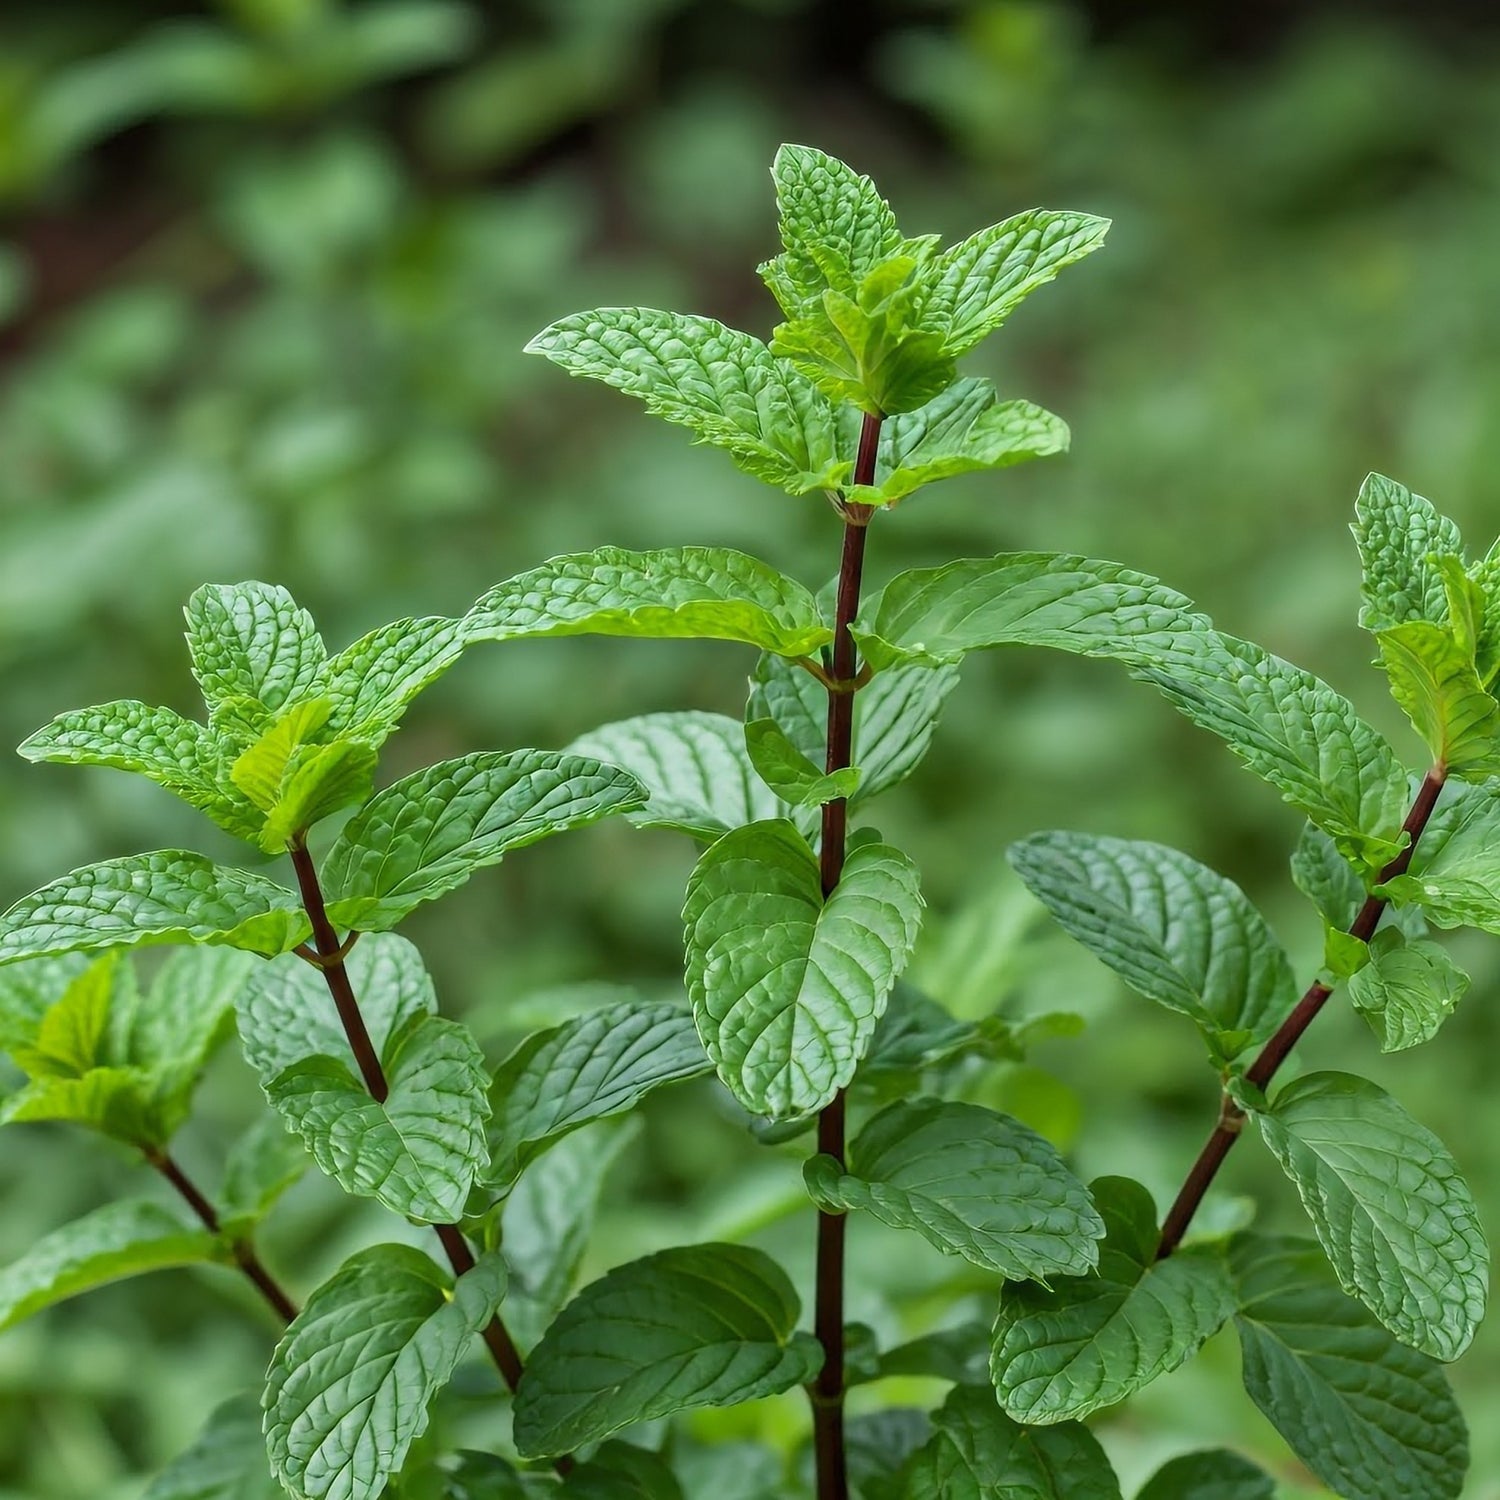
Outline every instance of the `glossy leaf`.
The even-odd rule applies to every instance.
[[[1085,1274],[1096,1265],[1104,1226],[1081,1183],[1070,1173],[1047,1141],[1017,1121],[974,1104],[922,1099],[893,1103],[869,1121],[850,1146],[847,1172],[840,1172],[836,1159],[819,1154],[804,1168],[810,1190],[822,1208],[833,1210],[861,1209],[898,1228],[912,1228],[937,1247],[1014,1280]]]
[[[326,671],[327,693],[333,705],[328,727],[331,734],[377,746],[396,728],[413,699],[445,673],[461,656],[465,643],[462,621],[440,617],[398,620],[367,634],[329,660]]]
[[[1428,560],[1432,554],[1460,554],[1462,540],[1454,523],[1438,514],[1431,502],[1385,476],[1372,473],[1364,480],[1356,505],[1356,520],[1353,527],[1364,569],[1361,626],[1375,633],[1418,620],[1441,626],[1448,621],[1447,597],[1441,568]]]
[[[1170,1460],[1151,1477],[1137,1495],[1135,1500],[1276,1500],[1276,1485],[1269,1475],[1239,1454],[1223,1449],[1191,1452]]]
[[[273,713],[288,704],[321,693],[327,652],[311,618],[283,588],[254,581],[231,585],[206,584],[194,592],[186,606],[187,634],[194,672],[210,708],[230,699],[249,698]]]
[[[361,931],[390,929],[417,906],[463,885],[475,871],[498,863],[506,852],[644,805],[645,794],[633,778],[615,768],[581,757],[541,751],[473,754],[416,772],[378,793],[345,826],[324,864],[323,876],[330,918],[340,926]]]
[[[272,1469],[287,1491],[306,1500],[375,1500],[402,1465],[413,1441],[426,1429],[432,1400],[447,1382],[474,1335],[487,1324],[503,1297],[506,1271],[499,1256],[487,1256],[453,1284],[426,1255],[407,1246],[384,1243],[355,1254],[313,1294],[274,1352],[263,1399],[266,1438]]]
[[[1472,642],[1466,651],[1447,628],[1418,620],[1379,631],[1376,637],[1393,696],[1427,745],[1435,763],[1445,765],[1450,773],[1478,779],[1500,770],[1500,704],[1483,688],[1474,662]]]
[[[773,718],[753,719],[744,726],[746,750],[758,775],[783,803],[794,808],[818,807],[830,801],[849,799],[857,789],[862,775],[862,770],[854,765],[828,774],[798,749]]]
[[[1392,929],[1378,935],[1371,947],[1371,960],[1348,979],[1349,1000],[1370,1025],[1385,1052],[1397,1051],[1432,1040],[1468,988],[1469,978],[1438,944],[1426,941],[1403,942],[1399,933]]]
[[[690,879],[684,910],[688,987],[700,1033],[722,1080],[750,1112],[779,1118],[821,1108],[852,1076],[914,944],[922,910],[916,869],[905,855],[883,843],[861,842],[850,851],[839,885],[824,903],[817,858],[795,827],[781,820],[751,824],[726,835],[704,853]]]
[[[1092,1184],[1093,1198],[1107,1228],[1097,1276],[1060,1279],[1051,1290],[1021,1283],[1004,1287],[994,1332],[991,1371],[1002,1407],[1016,1420],[1050,1423],[1083,1416],[1114,1404],[1182,1364],[1229,1318],[1235,1306],[1228,1273],[1217,1248],[1188,1247],[1163,1260],[1155,1259],[1159,1238],[1154,1205],[1145,1188],[1124,1178],[1104,1178]]]
[[[1416,905],[1427,919],[1443,928],[1473,926],[1500,934],[1500,782],[1492,781],[1480,787],[1454,789],[1464,794],[1454,798],[1446,791],[1414,851],[1408,873],[1376,888],[1377,892],[1399,903]]]
[[[1243,1235],[1233,1246],[1231,1260],[1240,1304],[1236,1324],[1242,1346],[1245,1389],[1297,1455],[1328,1486],[1347,1500],[1388,1500],[1395,1494],[1415,1500],[1457,1500],[1468,1465],[1468,1433],[1439,1364],[1394,1340],[1358,1303],[1342,1294],[1321,1252],[1308,1241]]]
[[[1309,1073],[1279,1091],[1268,1110],[1257,1116],[1265,1140],[1295,1185],[1344,1290],[1359,1298],[1402,1341],[1439,1359],[1454,1360],[1468,1345],[1486,1307],[1489,1252],[1471,1192],[1443,1144],[1373,1083],[1345,1073]]]
[[[531,1356],[513,1407],[516,1447],[527,1457],[552,1456],[599,1440],[631,1424],[691,1407],[733,1405],[791,1388],[812,1379],[822,1362],[822,1348],[809,1336],[793,1332],[800,1308],[790,1281],[770,1257],[748,1247],[710,1244],[669,1249],[619,1267],[584,1289],[561,1314]]]

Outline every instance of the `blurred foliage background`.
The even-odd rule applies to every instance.
[[[398,614],[460,612],[483,587],[561,550],[719,542],[758,551],[814,584],[834,570],[838,530],[827,506],[772,494],[611,393],[571,383],[519,350],[544,322],[587,305],[641,303],[703,311],[765,335],[776,319],[752,267],[775,247],[769,159],[780,140],[811,141],[875,175],[908,227],[957,237],[1035,203],[1112,214],[1110,245],[1020,312],[980,372],[1067,417],[1073,455],[994,477],[946,483],[876,523],[874,573],[1011,548],[1067,549],[1123,560],[1192,593],[1219,623],[1321,673],[1417,757],[1356,628],[1358,565],[1346,528],[1361,476],[1376,467],[1428,494],[1485,547],[1500,512],[1500,26],[1487,5],[1216,6],[957,0],[842,6],[806,0],[221,0],[7,0],[0,30],[0,740],[13,744],[60,709],[127,695],[194,711],[178,609],[197,582],[260,576],[292,587],[337,645]],[[1071,1148],[1084,1171],[1140,1175],[1165,1201],[1212,1121],[1214,1083],[1185,1027],[1134,998],[1041,922],[1000,855],[1012,837],[1048,825],[1155,838],[1187,849],[1245,883],[1311,973],[1319,932],[1285,876],[1297,819],[1213,742],[1107,665],[1007,653],[970,661],[927,766],[878,810],[883,827],[923,862],[930,912],[916,977],[964,1013],[1078,1011],[1088,1029],[976,1084]],[[258,1381],[273,1330],[232,1277],[164,1274],[71,1303],[0,1338],[0,1496],[95,1500],[134,1495],[223,1395]],[[672,836],[606,828],[524,852],[412,926],[446,997],[494,1049],[608,981],[668,984],[679,962],[678,904],[693,850]],[[735,647],[562,640],[478,651],[420,704],[387,754],[386,775],[471,748],[560,745],[601,721],[664,707],[740,711],[752,659]],[[606,1185],[591,1270],[685,1237],[754,1235],[808,1279],[813,1236],[795,1148],[768,1151],[707,1085],[658,1097]],[[1371,1072],[1447,1139],[1500,1227],[1500,1092],[1492,1084],[1500,951],[1477,940],[1461,953],[1477,982],[1436,1045],[1390,1066],[1352,1015],[1329,1014],[1306,1048],[1311,1064]],[[73,864],[149,847],[215,846],[210,826],[130,777],[0,761],[0,897],[7,901]],[[1300,1494],[1298,1469],[1237,1388],[1233,1340],[1098,1427],[1128,1482],[1173,1451],[1226,1439],[1254,1452]],[[55,1225],[138,1182],[131,1162],[72,1135],[26,1126],[0,1146],[0,1262]],[[926,1246],[862,1222],[853,1237],[857,1316],[888,1334],[950,1318],[972,1285]],[[301,1291],[390,1223],[307,1181],[271,1225],[267,1255]],[[1475,1437],[1473,1496],[1500,1496],[1500,1318],[1454,1371]],[[182,1154],[207,1181],[258,1103],[246,1068],[222,1058]],[[794,1399],[694,1418],[696,1431],[798,1441],[804,1410]],[[1296,1224],[1292,1192],[1252,1146],[1225,1173],[1229,1192],[1258,1192],[1269,1221]],[[459,1428],[483,1443],[491,1389],[478,1371]],[[884,1384],[861,1400],[927,1399]]]

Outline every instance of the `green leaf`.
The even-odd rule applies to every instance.
[[[1209,629],[1207,618],[1191,612],[1191,600],[1151,578],[1115,564],[1066,554],[1024,552],[967,560],[901,574],[862,608],[852,630],[866,659],[879,671],[900,662],[958,663],[968,651],[1008,645],[1048,646],[1083,655],[1111,657],[1133,662],[1150,659],[1160,643],[1181,633]]]
[[[347,823],[325,861],[323,874],[329,917],[338,925],[362,932],[392,927],[416,907],[463,885],[475,871],[496,864],[509,851],[644,805],[646,795],[635,779],[613,767],[572,755],[525,750],[508,753],[479,753],[444,762],[408,776],[380,792]]]
[[[142,775],[206,815],[236,837],[253,837],[261,820],[229,780],[218,738],[207,728],[170,710],[127,699],[61,714],[22,743],[18,752],[29,761],[112,767]]]
[[[394,731],[413,699],[445,673],[459,658],[466,644],[462,621],[441,617],[399,620],[371,632],[329,660],[326,671],[327,693],[333,705],[328,727],[331,734],[377,747]]]
[[[1103,1178],[1090,1186],[1107,1231],[1097,1276],[1061,1279],[1051,1290],[1021,1283],[1004,1287],[993,1339],[991,1371],[1002,1407],[1016,1420],[1049,1423],[1083,1416],[1124,1399],[1159,1376],[1177,1368],[1223,1325],[1235,1307],[1228,1274],[1217,1247],[1188,1247],[1163,1260],[1156,1259],[1159,1236],[1152,1197],[1138,1184],[1123,1178]]]
[[[120,946],[189,943],[224,945],[267,954],[285,953],[306,938],[310,930],[298,898],[292,892],[256,874],[220,866],[192,852],[168,850],[119,858],[78,869],[21,899],[0,917],[0,964],[37,957]]]
[[[186,606],[187,636],[194,672],[209,707],[237,698],[249,698],[272,712],[323,692],[326,650],[311,618],[284,589],[256,581],[230,585],[204,585],[194,592]]]
[[[447,1382],[474,1335],[490,1321],[505,1291],[505,1269],[500,1256],[485,1256],[453,1285],[428,1257],[407,1246],[384,1243],[355,1254],[313,1294],[274,1352],[263,1399],[267,1445],[273,1471],[286,1489],[305,1500],[375,1500],[402,1465],[413,1441],[426,1429],[432,1400]]]
[[[1314,824],[1306,823],[1290,861],[1293,883],[1317,908],[1328,926],[1344,932],[1350,927],[1366,897],[1365,885],[1356,869],[1338,851],[1332,839]]]
[[[906,779],[923,759],[930,745],[944,703],[960,678],[956,667],[915,664],[892,667],[878,673],[854,695],[853,762],[862,769],[861,781],[850,798],[851,806],[859,806]],[[824,755],[826,743],[827,693],[821,684],[806,671],[781,657],[763,654],[753,676],[748,718],[773,718],[794,746],[815,763]]]
[[[849,1082],[914,944],[922,910],[917,871],[907,856],[884,844],[866,842],[851,849],[838,886],[824,903],[817,857],[792,824],[774,819],[728,833],[704,853],[690,878],[684,909],[688,987],[700,1033],[722,1080],[750,1112],[779,1118],[819,1109]]]
[[[1415,848],[1408,873],[1376,887],[1374,892],[1400,904],[1415,905],[1430,921],[1441,927],[1475,926],[1490,932],[1500,932],[1500,782],[1492,781],[1480,787],[1455,787],[1457,798],[1445,794]]]
[[[1243,1457],[1229,1450],[1215,1449],[1184,1454],[1169,1461],[1151,1477],[1137,1495],[1136,1500],[1276,1500],[1276,1486],[1270,1476]]]
[[[918,1337],[879,1354],[871,1379],[903,1375],[925,1375],[963,1385],[981,1385],[987,1399],[993,1402],[993,1392],[988,1388],[987,1377],[990,1348],[990,1330],[988,1324],[973,1321]]]
[[[140,1500],[281,1500],[285,1493],[268,1469],[259,1404],[252,1395],[236,1396],[217,1407],[194,1442],[149,1484]]]
[[[301,1140],[288,1132],[278,1115],[262,1112],[229,1150],[225,1163],[223,1180],[217,1199],[222,1221],[236,1233],[247,1233],[270,1211],[280,1197],[303,1177],[312,1161]]]
[[[932,1424],[927,1411],[909,1407],[886,1407],[853,1415],[845,1421],[845,1452],[851,1492],[861,1500],[900,1500],[902,1485],[900,1472],[912,1455],[932,1439]]]
[[[1246,1390],[1305,1465],[1346,1500],[1457,1500],[1468,1465],[1468,1442],[1463,1420],[1439,1365],[1396,1341],[1338,1287],[1321,1252],[1307,1241],[1242,1235],[1231,1248],[1231,1262],[1240,1301],[1236,1325],[1241,1340]]]
[[[793,1332],[801,1308],[789,1279],[767,1255],[746,1246],[711,1244],[669,1249],[617,1268],[584,1289],[566,1308],[531,1355],[514,1404],[514,1440],[524,1457],[550,1457],[601,1439],[633,1423],[691,1407],[735,1405],[808,1382],[821,1366],[822,1349],[810,1336]]]
[[[1082,213],[1032,209],[985,229],[933,257],[925,271],[930,288],[923,321],[944,333],[944,352],[953,358],[963,354],[1004,323],[1016,306],[1034,291],[1051,280],[1063,269],[1101,247],[1111,221]]]
[[[1038,834],[1012,845],[1007,857],[1028,887],[1068,932],[1142,995],[1192,1018],[1216,1048],[1224,1032],[1245,1033],[1239,1050],[1270,1033],[1293,1005],[1298,991],[1289,960],[1260,914],[1235,884],[1186,855],[1158,844],[1057,831]]]
[[[0,1329],[6,1328],[53,1304],[123,1278],[157,1270],[227,1259],[225,1249],[215,1237],[200,1228],[189,1228],[178,1216],[147,1200],[122,1200],[95,1210],[69,1224],[36,1240],[21,1258],[0,1270]]]
[[[1376,633],[1418,620],[1441,626],[1448,621],[1447,595],[1441,568],[1428,560],[1432,554],[1461,554],[1462,540],[1455,524],[1437,513],[1431,502],[1384,476],[1372,473],[1363,482],[1356,505],[1356,519],[1353,529],[1360,551],[1364,572],[1361,626]]]
[[[938,1248],[1014,1280],[1083,1274],[1095,1267],[1104,1227],[1085,1190],[1046,1140],[1015,1120],[974,1104],[921,1099],[893,1103],[870,1120],[850,1146],[847,1172],[830,1156],[811,1157],[804,1170],[811,1193],[820,1206],[830,1211],[862,1209],[895,1227],[913,1229]]]
[[[589,1461],[574,1468],[562,1485],[562,1493],[576,1500],[683,1500],[683,1491],[665,1461],[658,1455],[619,1441],[611,1441],[604,1444]]]
[[[849,799],[857,789],[862,775],[860,768],[852,766],[832,773],[825,773],[791,741],[773,718],[750,720],[744,727],[746,751],[758,775],[785,805],[797,808],[816,807],[831,801]]]
[[[112,1009],[112,1056],[123,1062],[150,1068],[177,1067],[194,1078],[220,1043],[230,1034],[236,1000],[258,965],[252,956],[229,948],[189,948],[171,953],[157,969],[147,989],[132,984],[121,986]]]
[[[1423,940],[1406,942],[1394,928],[1378,934],[1371,948],[1371,961],[1349,978],[1349,997],[1355,1009],[1365,1016],[1385,1053],[1400,1050],[1432,1040],[1468,988],[1469,978],[1437,944]]]
[[[1347,1074],[1325,1072],[1306,1075],[1278,1092],[1268,1111],[1257,1116],[1264,1138],[1295,1185],[1343,1288],[1358,1298],[1402,1341],[1439,1359],[1454,1360],[1468,1345],[1486,1307],[1489,1252],[1471,1192],[1443,1144],[1373,1083]]]
[[[529,1037],[496,1069],[489,1093],[491,1108],[489,1134],[493,1181],[509,1183],[545,1146],[587,1123],[631,1110],[652,1090],[711,1070],[690,1014],[671,1003],[628,1002],[608,1007]]]
[[[883,424],[877,449],[876,483],[870,486],[852,485],[846,491],[852,501],[875,505],[892,505],[929,483],[965,473],[998,468],[1067,451],[1071,435],[1065,421],[1025,400],[1001,400],[990,380],[972,378],[956,381],[923,405],[890,418]]]
[[[1460,646],[1449,629],[1423,621],[1414,621],[1379,631],[1376,637],[1393,696],[1430,749],[1435,763],[1446,767],[1449,773],[1477,779],[1500,770],[1500,705],[1481,685],[1471,646],[1467,650]]]
[[[543,330],[526,345],[526,352],[544,355],[572,375],[597,379],[643,401],[651,413],[693,430],[699,440],[725,450],[740,469],[793,494],[836,487],[847,479],[853,462],[840,454],[835,410],[826,396],[788,363],[775,357],[762,341],[708,318],[641,308],[603,308],[566,317]]]
[[[31,1077],[77,1078],[104,1062],[115,1060],[107,1044],[111,1006],[121,955],[115,951],[102,956],[69,983],[60,996],[42,1014],[30,1039],[9,1049],[14,1061]]]
[[[640,552],[605,546],[592,552],[559,556],[488,591],[472,608],[463,625],[466,642],[588,634],[658,638],[711,638],[743,642],[792,658],[814,652],[833,638],[810,591],[757,559],[725,548],[689,547]]]
[[[269,811],[258,841],[263,852],[274,853],[290,848],[296,838],[314,825],[342,809],[364,803],[370,795],[378,758],[374,746],[352,741],[338,741],[332,744],[302,747],[292,758],[276,801]]]
[[[743,725],[725,715],[689,711],[651,714],[610,724],[585,734],[566,747],[566,753],[588,757],[623,769],[639,781],[648,794],[644,805],[623,814],[636,827],[672,829],[710,843],[730,829],[784,813],[784,805],[753,770],[746,751]],[[802,669],[793,667],[799,674],[814,682]]]
[[[70,953],[61,956],[11,964],[0,968],[0,1050],[11,1052],[15,1047],[32,1044],[43,1016],[69,986],[93,962],[84,954]]]
[[[1053,1500],[1120,1500],[1120,1486],[1100,1445],[1087,1428],[1074,1421],[1039,1427],[1020,1426],[996,1407],[993,1392],[984,1388],[956,1386],[932,1420],[936,1431],[932,1441],[911,1459],[903,1477],[902,1500]]]

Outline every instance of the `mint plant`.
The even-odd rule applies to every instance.
[[[283,591],[258,583],[200,589],[187,614],[206,723],[131,702],[66,714],[22,745],[29,756],[144,773],[256,850],[252,869],[172,850],[93,864],[23,899],[0,919],[0,1040],[31,1080],[5,1105],[8,1119],[75,1119],[136,1146],[188,1202],[199,1227],[148,1204],[108,1206],[0,1274],[0,1324],[129,1271],[202,1258],[240,1267],[288,1324],[258,1405],[231,1399],[151,1498],[288,1492],[300,1500],[564,1495],[669,1500],[700,1492],[870,1500],[1119,1500],[1121,1484],[1086,1421],[1179,1366],[1233,1321],[1248,1393],[1311,1473],[1349,1500],[1457,1497],[1467,1465],[1466,1430],[1440,1367],[1464,1351],[1485,1311],[1489,1254],[1471,1193],[1447,1149],[1381,1088],[1349,1072],[1310,1072],[1272,1089],[1302,1035],[1341,983],[1386,1052],[1432,1040],[1467,984],[1430,927],[1499,930],[1500,549],[1470,563],[1454,525],[1400,484],[1372,475],[1356,505],[1364,607],[1393,695],[1428,748],[1419,773],[1330,686],[1219,630],[1180,593],[1125,566],[1067,554],[1026,551],[899,573],[877,592],[863,585],[869,530],[932,482],[1064,451],[1066,425],[956,365],[1031,293],[1101,246],[1108,224],[1087,214],[1032,210],[943,249],[937,236],[906,237],[872,183],[819,151],[788,145],[774,165],[784,251],[760,269],[785,317],[768,344],[706,318],[628,307],[565,317],[529,345],[568,371],[617,386],[777,489],[828,498],[841,532],[834,583],[820,592],[727,548],[601,549],[556,558],[493,587],[461,618],[398,621],[329,658],[311,621]],[[1154,843],[1047,830],[1011,849],[1014,871],[1064,928],[1137,992],[1194,1023],[1220,1098],[1217,1124],[1164,1218],[1147,1187],[1123,1175],[1080,1183],[1052,1142],[977,1097],[976,1081],[1058,1022],[998,1017],[966,1023],[903,979],[924,914],[918,868],[860,816],[919,766],[970,651],[1032,645],[1114,660],[1216,736],[1308,819],[1291,871],[1324,928],[1323,967],[1299,1000],[1291,959],[1243,891],[1187,854]],[[697,841],[682,912],[688,1007],[629,995],[549,1024],[494,1064],[463,1025],[444,1017],[402,919],[526,843],[614,815]],[[562,752],[470,753],[374,790],[378,752],[414,696],[476,644],[578,634],[725,640],[758,649],[745,716],[660,712],[591,730]],[[816,1227],[810,1332],[793,1276],[763,1249],[730,1241],[663,1246],[575,1290],[593,1195],[614,1157],[610,1125],[660,1087],[711,1073],[766,1150],[799,1153]],[[407,1238],[358,1251],[296,1309],[259,1261],[252,1230],[309,1158],[342,1188],[433,1230],[448,1269]],[[864,1214],[973,1269],[999,1310],[892,1345],[848,1317],[849,1217]],[[186,1180],[168,1149],[229,1008],[274,1115],[238,1149],[214,1200]],[[1199,1209],[1251,1121],[1306,1208],[1314,1239],[1272,1235]],[[810,1397],[810,1464],[734,1444],[704,1452],[663,1419],[798,1389]],[[510,1439],[456,1452],[431,1414],[477,1337],[512,1393]],[[1170,1461],[1137,1500],[1271,1496],[1271,1477],[1217,1448]],[[905,1374],[951,1386],[939,1410],[844,1413],[848,1390]],[[145,982],[117,948],[193,944]]]

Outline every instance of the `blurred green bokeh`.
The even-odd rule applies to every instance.
[[[1422,9],[1326,8],[1236,32],[1187,7],[1136,6],[1138,25],[1107,27],[1063,3],[961,0],[874,4],[851,36],[846,8],[800,0],[224,0],[219,4],[10,0],[0,27],[0,740],[11,745],[62,708],[129,695],[193,711],[178,610],[197,582],[260,577],[289,585],[338,644],[398,614],[460,612],[485,586],[561,550],[721,542],[757,551],[814,584],[834,570],[838,534],[828,507],[764,492],[714,454],[519,352],[544,322],[587,305],[641,303],[697,310],[766,334],[776,317],[751,268],[775,247],[768,164],[778,141],[809,140],[876,176],[909,228],[959,236],[1035,203],[1112,215],[1110,245],[1018,314],[980,371],[1068,418],[1072,456],[936,489],[876,523],[874,573],[1016,547],[1070,550],[1123,560],[1194,595],[1218,622],[1324,675],[1417,758],[1356,628],[1358,567],[1346,527],[1362,475],[1379,468],[1429,495],[1484,548],[1500,515],[1500,24],[1437,33]],[[989,1097],[1051,1129],[1089,1172],[1128,1171],[1167,1197],[1213,1118],[1213,1083],[1193,1039],[1042,925],[1000,855],[1018,834],[1063,825],[1178,844],[1244,883],[1310,971],[1319,934],[1285,877],[1297,819],[1220,747],[1109,666],[1013,653],[970,662],[926,768],[880,807],[882,826],[922,862],[930,912],[919,977],[958,1010],[1081,1011],[1089,1029],[986,1081]],[[177,1273],[109,1289],[0,1337],[0,1500],[131,1497],[224,1395],[259,1379],[273,1331],[232,1279]],[[601,980],[670,981],[679,961],[677,909],[692,850],[671,836],[605,828],[521,853],[412,926],[445,996],[494,1050],[561,1002],[538,992]],[[752,658],[733,646],[560,641],[479,650],[417,706],[384,774],[476,748],[559,745],[603,720],[666,707],[740,711]],[[753,1232],[807,1281],[813,1236],[796,1155],[759,1148],[705,1085],[656,1100],[608,1189],[595,1269],[676,1239]],[[222,848],[208,824],[127,776],[0,762],[0,905],[72,864],[155,846]],[[1447,1140],[1500,1226],[1500,1093],[1489,1082],[1500,950],[1476,939],[1459,953],[1477,982],[1437,1044],[1391,1065],[1347,1012],[1320,1021],[1308,1058],[1376,1075]],[[1255,1453],[1298,1493],[1299,1470],[1238,1389],[1231,1339],[1099,1426],[1129,1486],[1171,1451],[1227,1440]],[[77,1136],[9,1130],[0,1157],[0,1259],[135,1180],[136,1167]],[[972,1285],[926,1247],[862,1223],[853,1237],[857,1317],[884,1331],[923,1326]],[[309,1182],[271,1226],[268,1255],[303,1290],[389,1223]],[[1473,1498],[1500,1492],[1500,1319],[1453,1371],[1474,1432]],[[184,1153],[206,1179],[257,1103],[247,1069],[221,1059]],[[797,1439],[804,1413],[793,1400],[696,1418],[699,1431]],[[1290,1226],[1296,1203],[1261,1153],[1243,1150],[1224,1179]],[[485,1442],[490,1388],[479,1375],[451,1419],[471,1442]]]

